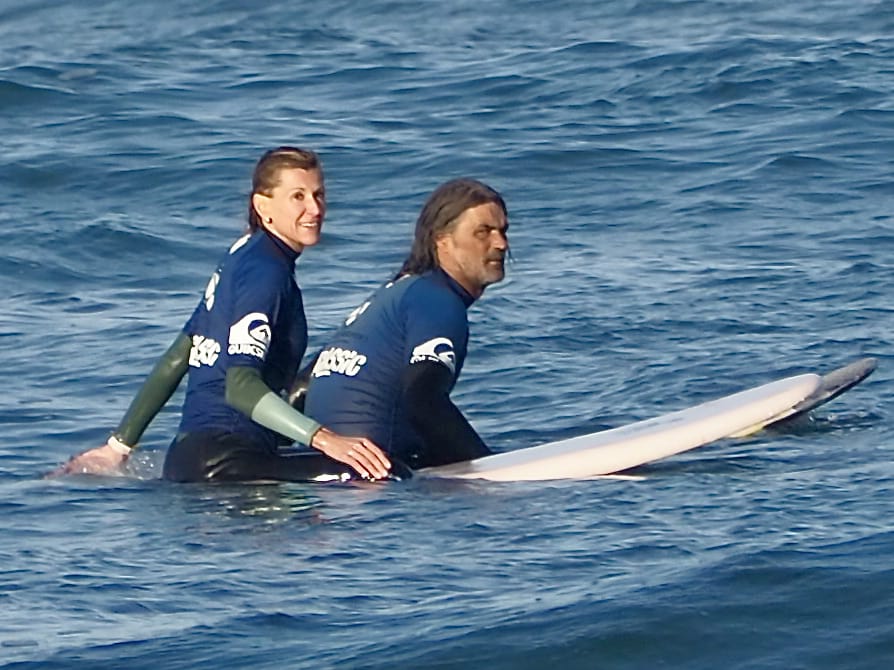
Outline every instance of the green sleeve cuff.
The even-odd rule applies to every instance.
[[[320,424],[299,412],[275,393],[265,384],[257,370],[249,367],[235,367],[228,370],[226,381],[226,400],[228,404],[249,417],[258,424],[310,447],[313,436],[320,428]]]

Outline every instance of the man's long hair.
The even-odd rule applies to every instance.
[[[462,213],[469,209],[483,204],[494,203],[507,215],[507,210],[504,200],[498,192],[482,182],[469,178],[459,178],[444,183],[435,189],[424,205],[416,222],[414,240],[409,254],[395,278],[410,274],[420,274],[439,267],[437,256],[436,241],[441,235],[450,231]]]

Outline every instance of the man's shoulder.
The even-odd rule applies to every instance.
[[[400,281],[408,281],[408,285],[406,289],[405,294],[416,300],[438,300],[447,303],[456,303],[465,309],[461,299],[439,275],[431,272],[419,275],[412,275]]]
[[[467,315],[466,307],[461,298],[447,285],[436,276],[429,274],[424,274],[411,277],[401,299],[401,306],[404,311],[410,314],[426,315],[441,320],[445,319],[465,322]]]

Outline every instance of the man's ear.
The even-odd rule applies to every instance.
[[[440,232],[435,238],[435,248],[439,251],[445,248],[449,241],[450,234],[446,232]]]
[[[435,259],[440,266],[446,257],[447,251],[448,238],[445,234],[441,234],[435,237],[434,244]]]

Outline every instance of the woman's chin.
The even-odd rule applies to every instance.
[[[318,233],[314,234],[304,234],[300,235],[298,240],[303,247],[309,247],[317,245],[320,241],[321,237],[322,236]]]

